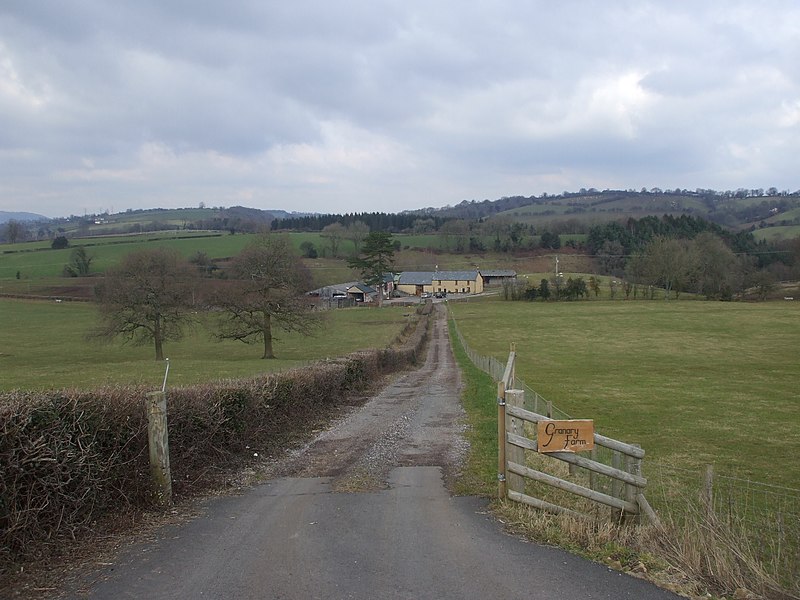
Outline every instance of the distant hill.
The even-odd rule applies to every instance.
[[[39,214],[23,212],[16,212],[0,211],[0,223],[4,223],[12,220],[19,221],[31,221],[50,220],[50,218]]]
[[[165,208],[131,209],[118,213],[107,213],[68,217],[49,220],[50,227],[68,235],[86,236],[135,233],[153,231],[195,229],[226,230],[241,232],[256,231],[268,227],[273,220],[294,215],[304,215],[309,213],[291,213],[281,210],[264,210],[239,206],[229,207],[201,207],[190,208]]]
[[[687,190],[663,191],[655,188],[651,191],[615,190],[583,190],[579,192],[554,195],[505,197],[497,200],[463,201],[457,205],[438,209],[431,208],[410,212],[421,215],[472,220],[501,218],[530,224],[545,225],[554,221],[605,222],[669,214],[675,216],[684,214],[702,218],[733,229],[800,225],[800,193],[778,192],[772,188],[767,194],[760,190],[740,190],[736,192],[719,192],[708,190],[691,192]]]

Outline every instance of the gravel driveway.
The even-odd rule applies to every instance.
[[[398,466],[439,466],[448,479],[456,475],[467,448],[463,435],[463,410],[460,404],[460,375],[450,347],[444,306],[437,305],[425,362],[420,368],[402,375],[363,405],[353,409],[305,446],[267,469],[267,476],[333,477],[333,489],[340,491],[367,491],[386,488],[389,471]]]

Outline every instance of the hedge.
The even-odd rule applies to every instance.
[[[59,544],[90,528],[94,522],[112,512],[151,507],[154,501],[150,484],[144,399],[150,389],[142,386],[115,386],[87,390],[17,391],[0,394],[0,572],[12,562],[25,559],[49,544]],[[195,493],[209,482],[199,475],[214,467],[223,468],[248,448],[267,454],[278,449],[333,409],[352,402],[352,398],[389,373],[416,363],[425,345],[431,320],[430,303],[418,310],[421,318],[408,324],[389,348],[359,352],[286,372],[167,389],[170,456],[174,495]]]

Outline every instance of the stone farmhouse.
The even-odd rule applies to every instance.
[[[417,272],[411,271],[403,272],[398,275],[396,287],[398,291],[413,295],[445,293],[450,294],[476,294],[484,291],[484,278],[478,270],[470,271],[439,271]]]

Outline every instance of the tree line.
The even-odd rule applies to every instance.
[[[370,230],[385,231],[393,233],[411,231],[414,227],[415,221],[419,219],[418,215],[407,213],[393,213],[374,212],[370,213],[326,214],[295,216],[274,220],[271,225],[271,230],[321,231],[326,227],[337,223],[345,227],[357,222],[365,223]],[[441,217],[429,217],[434,223],[436,230],[448,219]]]

